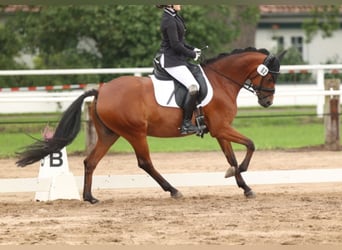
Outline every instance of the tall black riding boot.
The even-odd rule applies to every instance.
[[[185,135],[186,134],[196,133],[200,131],[199,130],[198,127],[192,124],[192,119],[193,113],[196,107],[196,102],[198,94],[198,91],[194,92],[191,92],[193,93],[188,92],[186,98],[185,97],[184,107],[183,122],[180,130],[181,134]]]

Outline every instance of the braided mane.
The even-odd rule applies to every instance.
[[[248,48],[243,48],[235,49],[229,53],[222,53],[213,58],[207,59],[202,62],[201,65],[205,65],[213,63],[222,58],[228,56],[242,53],[247,52],[257,52],[262,53],[266,55],[269,55],[270,53],[267,49],[261,48],[263,49],[257,49],[253,47],[246,47]]]

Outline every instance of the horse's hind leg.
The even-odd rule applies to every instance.
[[[92,185],[93,173],[98,163],[103,157],[107,152],[108,150],[119,137],[119,136],[111,132],[108,132],[102,131],[102,134],[98,132],[98,138],[97,142],[95,146],[91,152],[84,161],[84,167],[85,171],[84,176],[84,180],[83,197],[84,201],[88,201],[93,204],[98,202],[98,200],[97,199],[93,197],[91,190]]]
[[[183,197],[181,193],[175,188],[165,179],[164,179],[161,175],[154,167],[150,158],[150,155],[148,145],[146,138],[147,137],[143,137],[139,138],[135,137],[135,138],[131,140],[127,140],[131,143],[135,151],[138,163],[138,166],[148,173],[162,188],[165,191],[169,191],[171,195],[171,197],[175,198],[179,198]]]

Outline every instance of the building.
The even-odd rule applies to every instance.
[[[342,35],[342,31],[341,27],[342,19],[341,14],[339,18],[340,28],[334,32],[332,37],[324,38],[323,39],[321,31],[314,37],[310,43],[306,43],[306,38],[304,29],[301,27],[304,21],[312,18],[313,5],[262,5],[259,7],[261,17],[256,31],[255,44],[256,47],[264,47],[271,50],[280,47],[287,49],[292,46],[296,47],[301,54],[303,60],[309,64],[325,64],[329,61],[332,63],[342,63],[342,51],[341,47]],[[340,12],[342,15],[342,8],[340,8]]]

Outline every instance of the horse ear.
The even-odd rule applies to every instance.
[[[281,61],[285,54],[286,54],[287,50],[285,50],[281,52],[277,55],[278,60]]]

